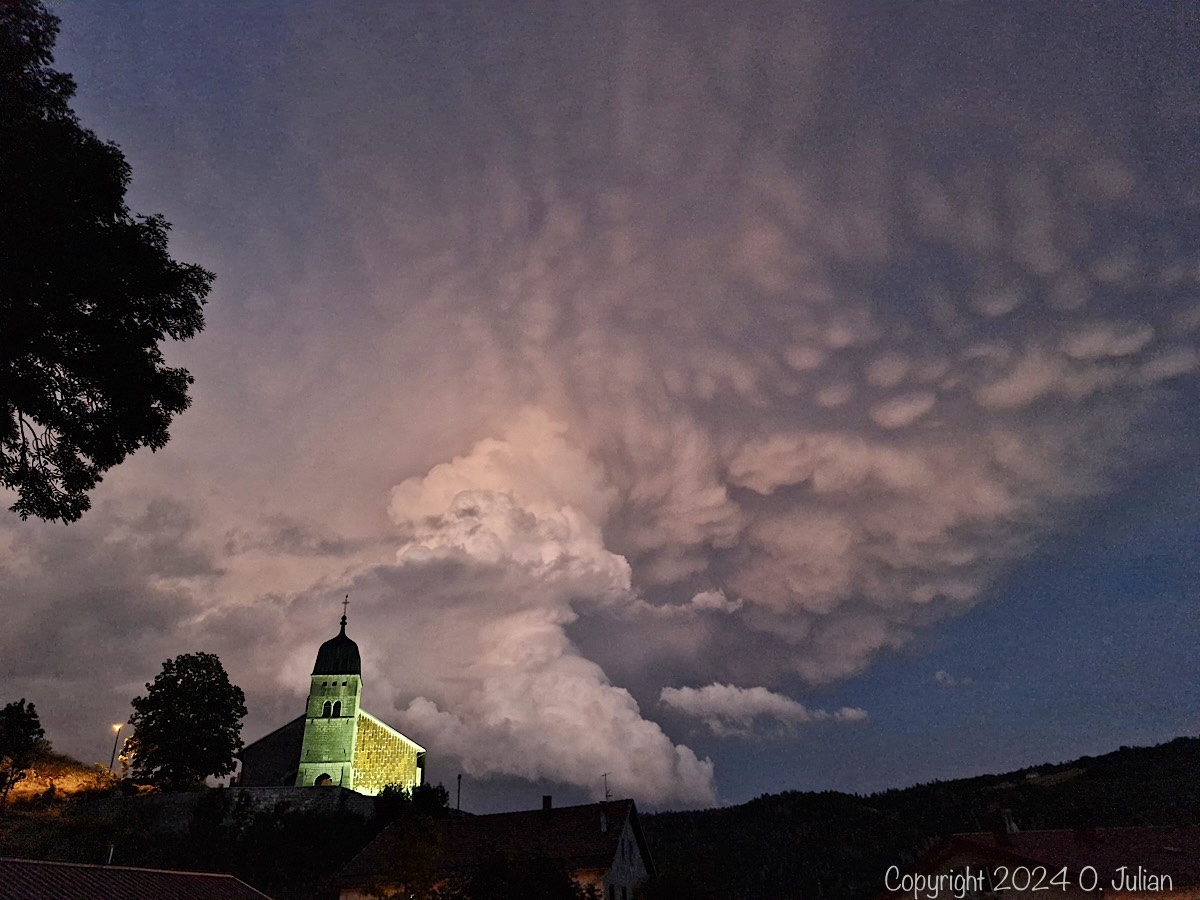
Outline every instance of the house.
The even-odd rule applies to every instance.
[[[361,708],[362,670],[359,646],[346,635],[347,616],[342,614],[340,633],[320,645],[310,680],[306,712],[244,748],[240,754],[241,770],[236,784],[247,787],[310,786],[342,787],[371,797],[391,783],[411,790],[423,782],[426,749]]]
[[[437,832],[432,843],[437,848],[436,875],[441,881],[469,874],[496,852],[514,858],[548,860],[558,863],[581,885],[595,887],[605,900],[630,900],[636,887],[654,874],[654,867],[638,820],[635,802],[629,799],[558,808],[545,796],[542,809],[484,815],[464,815],[434,822]],[[386,828],[344,868],[338,879],[341,886],[340,900],[366,900],[371,890],[398,888],[396,860],[403,854],[408,835],[395,824]]]
[[[137,900],[271,900],[268,896],[230,875],[110,866],[0,858],[0,900]]]
[[[1200,895],[1200,827],[1125,827],[956,834],[929,850],[909,872],[894,866],[885,873],[883,898],[919,897],[960,899],[986,896],[1058,898],[1096,898],[1130,900],[1193,900]]]

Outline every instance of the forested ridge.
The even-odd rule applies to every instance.
[[[1151,825],[1200,825],[1200,738],[1182,737],[1152,748],[1122,748],[1112,753],[1002,774],[935,782],[863,796],[828,791],[769,794],[735,807],[644,815],[641,820],[660,875],[653,897],[737,900],[814,897],[860,900],[880,892],[887,866],[909,864],[939,840],[953,833],[1001,830],[1006,810],[1020,830]]]

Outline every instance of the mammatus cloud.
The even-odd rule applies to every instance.
[[[722,736],[744,736],[752,734],[756,720],[769,720],[787,726],[792,726],[824,721],[861,722],[868,718],[866,711],[858,708],[843,707],[833,712],[818,709],[811,710],[794,700],[760,686],[744,688],[726,684],[715,683],[701,688],[663,688],[659,699],[665,704],[688,715],[698,718],[715,734]]]
[[[840,82],[823,62],[840,38],[816,8],[738,21],[740,51],[714,52],[711,37],[636,6],[603,21],[620,52],[610,57],[581,45],[575,31],[555,32],[550,59],[507,62],[523,91],[552,91],[547,72],[562,64],[578,75],[571,104],[530,103],[462,72],[445,114],[470,126],[470,152],[451,150],[414,179],[395,159],[387,127],[355,147],[374,161],[368,175],[342,174],[337,187],[359,197],[368,183],[384,214],[364,216],[356,239],[365,258],[383,260],[400,248],[421,260],[378,288],[407,302],[407,318],[444,323],[443,339],[462,352],[458,382],[489,392],[493,414],[471,448],[394,488],[390,513],[404,534],[400,568],[454,560],[459,567],[502,566],[520,597],[474,597],[476,651],[505,665],[431,674],[440,696],[407,709],[462,752],[484,736],[501,744],[510,721],[535,722],[532,711],[491,720],[487,698],[524,697],[559,665],[631,730],[650,724],[604,677],[600,659],[636,655],[651,667],[659,646],[705,690],[658,695],[727,730],[745,727],[736,710],[769,701],[785,720],[799,714],[766,688],[722,687],[731,682],[770,685],[791,674],[819,683],[860,673],[881,650],[903,646],[918,629],[979,602],[996,576],[1139,458],[1135,424],[1196,369],[1196,271],[1179,248],[1125,224],[1130,216],[1168,216],[1144,199],[1153,189],[1098,122],[1064,126],[1052,98],[1016,95],[999,108],[957,109],[953,85],[927,84],[911,97],[924,123],[919,133],[856,117],[853,79]],[[555,737],[543,718],[544,767],[557,755],[567,771],[584,722]],[[610,650],[596,634],[618,622],[630,646]],[[389,81],[368,67],[367,84],[389,103]],[[579,659],[574,634],[588,634],[595,658]],[[437,352],[391,334],[418,360]],[[993,128],[1007,135],[993,144],[978,138]],[[671,761],[667,740],[654,758]]]

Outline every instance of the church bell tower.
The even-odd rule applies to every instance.
[[[355,789],[354,756],[359,718],[359,709],[362,690],[360,653],[357,644],[346,635],[345,603],[339,634],[323,643],[319,649],[311,678],[296,786],[329,785]]]

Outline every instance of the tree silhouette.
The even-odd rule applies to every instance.
[[[206,776],[228,774],[235,769],[234,757],[244,745],[240,738],[241,722],[247,714],[242,690],[231,683],[218,657],[209,653],[182,654],[163,663],[162,672],[147,687],[147,695],[132,700],[134,712],[130,720],[136,731],[126,744],[125,752],[132,757],[131,777],[168,790],[185,790],[200,785]]]
[[[168,223],[160,216],[132,215],[124,200],[132,172],[119,149],[81,126],[69,103],[76,87],[70,76],[49,68],[60,21],[37,0],[0,2],[0,485],[18,494],[11,510],[23,517],[76,521],[90,505],[88,494],[106,471],[142,446],[155,450],[167,444],[171,419],[189,406],[190,373],[166,365],[159,343],[192,338],[203,326],[202,307],[214,276],[199,266],[177,263],[167,254]]]
[[[34,706],[23,698],[16,702],[11,702],[0,710],[0,809],[5,805],[9,792],[15,784],[24,779],[36,755],[49,749],[49,744],[44,739],[44,732]]]

